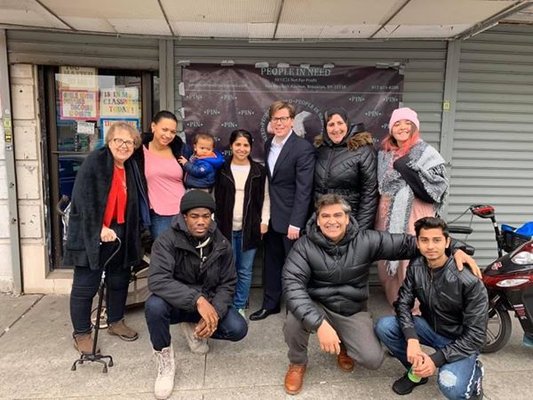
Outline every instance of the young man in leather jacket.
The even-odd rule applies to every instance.
[[[427,217],[418,220],[415,224],[417,245],[422,256],[415,259],[410,264],[397,300],[394,304],[396,315],[381,318],[375,327],[376,334],[397,359],[406,367],[407,372],[393,384],[392,390],[399,395],[409,394],[417,386],[427,383],[428,377],[433,375],[438,371],[438,383],[440,391],[447,399],[482,398],[482,383],[483,369],[478,357],[485,340],[488,315],[488,298],[484,284],[467,269],[461,271],[457,269],[453,258],[447,256],[446,251],[450,243],[447,225],[441,218]],[[415,316],[410,313],[416,298],[420,303],[421,316]],[[434,348],[435,352],[429,355],[421,348],[421,344]]]

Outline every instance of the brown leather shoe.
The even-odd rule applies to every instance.
[[[73,334],[74,344],[74,348],[81,354],[92,354],[94,341],[93,340],[91,332],[87,333]],[[100,353],[100,349],[97,347],[95,352],[96,354]]]
[[[349,372],[353,371],[354,367],[354,362],[352,358],[348,356],[346,349],[342,346],[341,345],[341,350],[337,357],[337,363],[339,367],[342,371]]]
[[[296,395],[301,391],[303,384],[304,375],[306,371],[306,364],[289,364],[289,367],[285,377],[284,387],[286,392],[291,395]]]
[[[135,341],[138,337],[138,333],[129,327],[125,323],[123,319],[115,323],[109,324],[108,329],[108,334],[113,335],[119,336],[122,340],[127,341]]]

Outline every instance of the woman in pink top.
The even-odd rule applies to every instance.
[[[151,133],[143,133],[142,138],[142,146],[134,152],[134,158],[140,169],[143,180],[144,189],[147,193],[150,206],[150,218],[151,222],[150,231],[153,239],[169,227],[173,216],[179,213],[179,206],[181,199],[185,192],[183,181],[184,173],[182,168],[177,161],[180,156],[184,155],[188,156],[190,151],[177,134],[177,117],[169,111],[160,111],[155,115],[151,124]]]

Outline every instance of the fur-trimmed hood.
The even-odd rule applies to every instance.
[[[353,151],[360,147],[367,145],[373,145],[374,143],[373,137],[370,132],[364,131],[357,131],[357,127],[361,124],[357,124],[355,130],[353,126],[351,130],[339,144],[334,144],[329,137],[325,131],[322,135],[317,135],[314,140],[314,147],[319,148],[322,146],[328,146],[332,147],[339,146],[346,146],[349,150]]]

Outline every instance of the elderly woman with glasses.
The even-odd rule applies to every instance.
[[[105,146],[90,153],[82,165],[77,175],[73,190],[65,250],[64,264],[74,266],[74,275],[70,301],[70,310],[73,327],[74,347],[81,353],[90,354],[93,346],[92,329],[90,317],[93,298],[97,292],[105,264],[109,260],[106,269],[106,297],[108,333],[127,341],[132,341],[138,339],[138,334],[124,323],[124,317],[131,267],[139,262],[140,254],[140,221],[139,210],[142,199],[139,195],[138,188],[140,181],[140,175],[136,166],[130,159],[135,149],[140,143],[140,136],[135,128],[125,122],[117,122],[110,127],[105,138]]]
[[[154,117],[151,124],[151,132],[142,134],[142,145],[135,152],[133,157],[140,169],[143,185],[143,189],[147,192],[150,210],[150,232],[153,239],[169,227],[173,216],[180,212],[180,202],[185,192],[184,179],[184,170],[177,160],[182,156],[189,158],[191,151],[177,134],[177,117],[170,111],[160,111]]]

